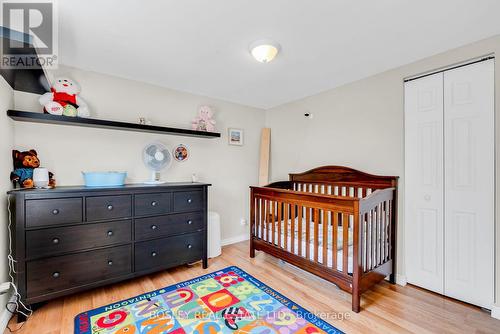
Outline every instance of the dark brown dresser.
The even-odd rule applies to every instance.
[[[203,260],[203,268],[207,268],[207,189],[210,184],[194,183],[169,183],[158,186],[134,185],[112,188],[64,187],[48,190],[15,190],[9,192],[12,216],[11,232],[13,243],[13,256],[16,261],[16,284],[24,302],[28,304],[34,304],[64,295],[120,281],[184,264]]]

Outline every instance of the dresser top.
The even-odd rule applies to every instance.
[[[14,189],[7,192],[7,194],[47,194],[54,193],[77,192],[109,191],[118,190],[151,190],[166,189],[180,187],[191,187],[212,186],[208,183],[192,182],[168,182],[161,184],[156,185],[140,184],[142,183],[134,184],[127,184],[123,186],[103,187],[87,187],[83,185],[73,186],[59,186],[55,188],[51,189],[39,189],[35,188],[27,189]]]

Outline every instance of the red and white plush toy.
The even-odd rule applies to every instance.
[[[39,102],[44,108],[44,112],[55,115],[60,115],[76,117],[89,117],[90,113],[86,102],[78,95],[80,92],[80,88],[76,82],[68,78],[62,77],[58,77],[55,81],[51,88],[51,92],[47,92],[39,98]]]

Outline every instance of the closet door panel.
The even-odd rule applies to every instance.
[[[405,83],[405,198],[406,262],[407,280],[411,283],[439,293],[443,293],[443,124],[443,74],[439,73],[434,75]]]
[[[444,242],[445,274],[444,290],[446,295],[483,307],[490,308],[493,302],[494,286],[494,136],[494,61],[486,61],[448,71],[444,75],[444,116],[445,186],[445,238]]]

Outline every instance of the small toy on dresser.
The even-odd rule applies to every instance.
[[[35,150],[31,148],[31,150],[22,152],[15,150],[12,151],[14,170],[15,171],[11,172],[10,179],[13,183],[15,189],[18,184],[22,188],[34,188],[33,173],[34,169],[40,167],[40,161]],[[48,171],[49,179],[48,187],[55,187],[56,183],[55,179],[53,177],[53,173],[49,172]]]
[[[75,117],[90,117],[90,112],[86,103],[78,94],[80,93],[80,87],[76,82],[68,78],[61,77],[56,79],[51,88],[51,92],[47,92],[39,98],[39,102],[44,108],[44,112],[54,115],[61,115]]]
[[[212,109],[208,106],[201,106],[198,111],[198,115],[192,122],[192,129],[195,130],[213,132],[215,131],[215,126],[216,122],[213,118],[213,113]]]

